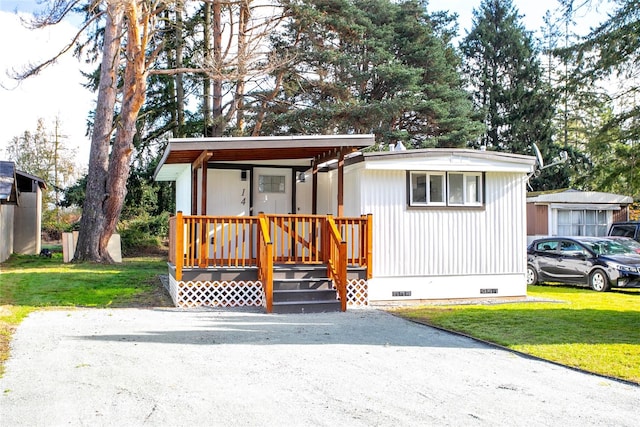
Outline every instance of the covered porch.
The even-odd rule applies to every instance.
[[[371,278],[372,215],[344,215],[344,165],[346,157],[374,143],[373,135],[344,135],[338,136],[232,138],[214,138],[171,140],[156,171],[156,180],[176,181],[176,215],[170,219],[169,291],[177,307],[207,306],[263,306],[268,313],[294,306],[294,298],[310,298],[318,309],[318,299],[332,299],[343,312],[349,306],[368,304],[367,280]],[[317,180],[320,173],[332,170],[335,178],[329,183]],[[297,310],[311,310],[311,303],[300,303]],[[320,301],[328,307],[330,301]]]

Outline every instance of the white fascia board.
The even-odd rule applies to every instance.
[[[187,169],[190,169],[191,165],[189,164],[163,164],[158,170],[155,177],[155,181],[176,181],[179,176]]]
[[[524,174],[533,172],[533,164],[483,159],[474,159],[456,156],[446,157],[418,158],[413,159],[381,160],[370,162],[365,162],[367,169],[378,170],[402,170],[435,171],[487,172],[501,172],[522,173]]]

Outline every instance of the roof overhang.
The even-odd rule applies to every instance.
[[[258,164],[266,162],[299,165],[309,164],[314,159],[319,162],[323,162],[361,150],[374,144],[376,139],[373,134],[363,135],[335,135],[289,136],[235,137],[170,139],[168,143],[163,156],[155,171],[154,178],[159,181],[170,181],[175,180],[176,174],[182,172],[186,167],[199,162],[204,158],[206,163],[220,162],[231,163],[249,163]]]
[[[633,203],[633,197],[616,194],[600,192],[588,191],[566,190],[566,191],[542,194],[532,197],[527,197],[527,203],[544,204],[563,204],[589,204],[593,205],[600,204],[605,205],[609,204],[626,205]]]
[[[527,174],[533,172],[536,161],[535,157],[523,155],[490,151],[466,149],[438,148],[400,151],[374,152],[367,152],[353,159],[354,162],[360,161],[365,163],[365,169],[392,170],[457,171],[468,172],[515,172]]]

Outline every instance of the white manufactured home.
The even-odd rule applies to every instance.
[[[373,135],[336,135],[326,136],[171,139],[156,172],[156,180],[176,181],[176,216],[171,219],[170,291],[176,305],[264,305],[268,311],[312,311],[389,301],[526,296],[526,182],[535,165],[535,157],[464,149],[431,149],[377,152],[363,150],[376,144]]]

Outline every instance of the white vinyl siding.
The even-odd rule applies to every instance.
[[[191,215],[191,169],[190,165],[186,165],[176,179],[176,212],[181,211],[186,215]]]
[[[526,260],[526,243],[525,176],[519,173],[486,172],[485,177],[485,209],[477,210],[444,208],[440,209],[418,210],[407,209],[405,192],[398,190],[406,187],[406,172],[389,170],[365,170],[362,179],[362,213],[373,213],[374,277],[449,276],[524,273]]]

